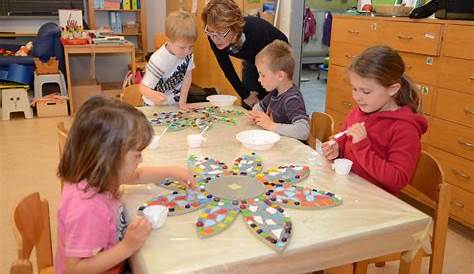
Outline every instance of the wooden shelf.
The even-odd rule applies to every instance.
[[[94,9],[95,11],[104,12],[141,12],[141,9],[132,9],[128,10],[120,9]]]
[[[113,9],[95,8],[94,3],[95,5],[95,0],[87,0],[87,6],[88,22],[91,29],[96,29],[101,26],[97,26],[97,17],[103,18],[105,16],[110,12],[131,13],[130,16],[135,16],[135,21],[139,26],[138,33],[114,33],[114,35],[127,36],[131,37],[133,36],[137,37],[136,40],[137,49],[136,53],[137,55],[141,52],[148,52],[147,41],[147,28],[146,24],[147,20],[146,15],[146,0],[140,0],[141,6],[139,9]]]
[[[0,33],[0,38],[8,38],[25,37],[36,37],[37,34],[35,33]]]

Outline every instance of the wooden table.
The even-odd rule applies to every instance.
[[[71,78],[70,66],[69,61],[69,55],[78,54],[87,54],[91,55],[92,61],[91,66],[92,74],[92,78],[95,79],[95,54],[105,54],[126,53],[130,54],[131,68],[134,73],[136,69],[135,58],[135,45],[129,41],[124,44],[97,44],[75,45],[64,45],[64,49],[66,70],[66,74],[68,85],[68,94],[71,108],[71,112],[75,112],[73,101]]]
[[[265,170],[271,167],[291,164],[308,165],[311,170],[310,177],[297,184],[334,192],[343,199],[343,204],[337,207],[318,210],[301,210],[285,208],[293,223],[293,232],[290,244],[282,254],[278,254],[253,236],[248,229],[242,218],[238,217],[233,225],[218,235],[205,239],[198,238],[195,229],[195,223],[201,210],[184,215],[168,217],[164,227],[154,230],[142,249],[132,256],[131,260],[134,273],[304,273],[342,265],[395,252],[415,253],[422,243],[426,244],[431,218],[395,197],[352,173],[348,176],[337,175],[330,169],[330,163],[315,153],[311,148],[292,138],[283,137],[272,149],[256,152],[262,157]],[[207,156],[224,162],[231,166],[234,159],[245,153],[251,152],[240,144],[234,137],[237,132],[254,128],[242,118],[237,126],[218,124],[206,132],[207,141],[200,149],[188,149],[185,136],[196,132],[191,129],[175,132],[167,132],[162,138],[157,150],[145,150],[143,166],[176,164],[185,165],[188,157],[192,154],[203,157]],[[168,191],[152,184],[125,186],[122,199],[130,220],[135,218],[136,209],[148,199]],[[170,111],[171,107],[146,107],[141,110],[148,115],[158,111]],[[405,262],[409,267],[420,261],[418,259]],[[160,133],[165,127],[155,127],[156,133]]]

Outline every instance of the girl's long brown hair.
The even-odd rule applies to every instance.
[[[395,102],[400,106],[404,106],[407,105],[415,113],[420,112],[421,107],[421,103],[417,88],[409,77],[405,74],[405,64],[400,55],[388,46],[374,46],[369,48],[353,59],[348,69],[353,72],[364,78],[373,79],[386,88],[394,84],[398,83],[402,86],[394,97]]]
[[[109,191],[117,198],[119,186],[121,182],[120,173],[126,153],[131,150],[143,150],[150,142],[153,135],[153,130],[143,113],[139,111],[132,106],[121,102],[117,99],[100,96],[90,98],[84,103],[77,113],[67,137],[65,148],[58,167],[58,177],[63,181],[70,183],[77,183],[85,179],[90,187],[96,187],[99,193]]]

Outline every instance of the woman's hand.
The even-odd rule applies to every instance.
[[[249,96],[243,100],[245,104],[246,104],[251,107],[253,107],[259,100],[257,96],[259,94],[255,91],[251,91]]]

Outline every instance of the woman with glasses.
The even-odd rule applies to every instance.
[[[260,18],[252,16],[248,16],[244,17],[238,5],[232,0],[211,0],[204,9],[201,15],[203,21],[205,25],[205,32],[208,36],[209,43],[225,76],[242,99],[244,108],[251,109],[259,100],[264,98],[267,93],[258,80],[259,75],[255,65],[255,57],[263,48],[274,40],[279,39],[288,42],[287,38],[283,33],[268,22]],[[243,60],[242,81],[240,80],[230,59],[230,55]]]

